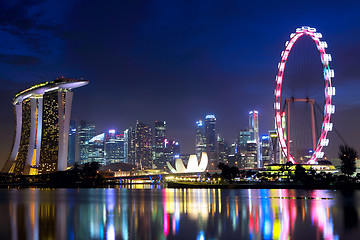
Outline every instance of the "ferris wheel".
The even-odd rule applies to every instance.
[[[335,107],[332,103],[332,98],[335,94],[335,89],[332,85],[331,79],[334,77],[334,70],[330,69],[329,62],[332,60],[331,55],[326,53],[327,44],[325,41],[321,41],[322,35],[321,33],[317,32],[315,28],[307,27],[296,28],[296,32],[290,35],[290,40],[286,42],[285,49],[281,54],[281,60],[278,66],[278,72],[276,78],[275,101],[274,105],[275,113],[275,118],[276,128],[278,135],[280,147],[283,155],[287,160],[295,164],[297,163],[290,152],[290,133],[287,135],[284,129],[290,130],[285,125],[286,113],[282,109],[283,105],[281,101],[283,77],[288,57],[292,48],[298,39],[303,36],[310,36],[315,43],[320,54],[321,60],[323,67],[323,73],[325,84],[325,94],[324,117],[321,129],[320,137],[314,146],[313,153],[310,159],[307,163],[310,164],[316,164],[318,159],[324,157],[323,147],[328,146],[329,142],[327,135],[330,130],[331,132],[334,124],[330,122],[331,116],[335,111]]]

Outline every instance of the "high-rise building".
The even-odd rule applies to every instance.
[[[16,123],[15,140],[10,156],[2,170],[4,172],[19,174],[40,174],[63,170],[67,168],[70,117],[73,93],[70,90],[88,84],[88,80],[80,80],[59,78],[53,81],[38,84],[16,94],[13,103],[15,110],[15,119]]]
[[[124,135],[122,134],[117,133],[114,129],[112,129],[106,134],[105,141],[105,148],[106,164],[117,163],[124,163],[125,161],[125,144]]]
[[[279,153],[278,142],[278,138],[277,131],[275,130],[271,130],[269,131],[270,145],[270,163],[274,164],[279,163],[280,163]]]
[[[237,154],[244,153],[247,151],[247,143],[252,140],[252,132],[248,129],[242,129],[238,131],[237,138],[237,147],[236,152]]]
[[[230,154],[230,150],[224,138],[221,138],[219,134],[217,138],[218,152],[218,160],[219,162],[228,163],[228,155]]]
[[[132,127],[128,128],[130,129],[124,130],[126,131],[127,139],[127,163],[134,165],[136,165],[135,157],[135,153],[136,147],[135,149],[136,143],[135,145],[136,135],[136,128]],[[125,138],[126,140],[126,137]]]
[[[97,162],[102,165],[106,163],[105,158],[105,133],[104,133],[97,135],[85,143],[87,146],[88,151],[87,154],[87,162]]]
[[[205,118],[205,130],[206,146],[206,150],[209,160],[209,167],[212,169],[216,169],[218,164],[217,154],[216,137],[215,129],[216,119],[214,115],[207,115]]]
[[[155,133],[154,131],[155,139],[154,159],[155,160],[154,164],[159,168],[163,168],[166,164],[165,158],[164,156],[165,142],[164,142],[166,138],[166,122],[164,121],[156,121],[155,124]]]
[[[261,166],[260,157],[260,151],[259,132],[259,126],[258,115],[258,111],[254,110],[249,112],[249,128],[252,133],[251,138],[252,138],[251,140],[255,142],[257,145],[257,162],[259,168]]]
[[[124,161],[125,163],[129,163],[129,155],[128,157],[129,153],[129,129],[125,129],[123,133],[124,137]]]
[[[78,125],[78,139],[80,159],[80,163],[82,164],[88,162],[92,162],[88,159],[89,151],[90,151],[88,141],[94,137],[96,136],[95,129],[95,124],[92,122],[81,120],[79,124]]]
[[[135,138],[135,163],[140,169],[147,168],[153,168],[152,153],[152,130],[150,126],[146,124],[142,123],[138,121],[136,125]]]
[[[164,141],[165,145],[164,153],[165,161],[171,163],[172,163],[174,159],[180,158],[180,145],[178,141],[165,139]]]
[[[77,137],[77,130],[76,121],[74,120],[70,120],[69,132],[68,151],[68,161],[67,159],[68,165],[74,165],[77,159],[76,158],[77,142],[78,144]]]
[[[205,126],[202,120],[200,120],[196,122],[196,128],[195,145],[195,151],[198,158],[199,159],[201,155],[202,152],[206,152],[206,143],[205,130]]]
[[[263,164],[259,167],[264,167],[266,165],[270,164],[271,152],[271,141],[269,136],[267,135],[263,135],[261,138],[261,144],[260,142],[261,152],[261,164]]]

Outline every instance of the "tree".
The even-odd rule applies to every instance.
[[[339,158],[340,159],[342,163],[340,168],[342,173],[346,174],[347,176],[351,176],[356,170],[356,166],[357,152],[354,148],[350,147],[347,145],[340,145],[339,150],[340,150],[338,154]]]
[[[284,172],[287,172],[287,177],[289,180],[290,176],[290,169],[292,165],[293,167],[293,163],[289,161],[289,162],[286,163],[281,166],[279,170],[284,174]]]
[[[303,182],[305,180],[306,176],[306,171],[304,167],[302,165],[298,164],[297,164],[295,168],[295,175],[294,177],[295,181]]]

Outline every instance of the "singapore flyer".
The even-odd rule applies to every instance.
[[[327,44],[325,41],[321,41],[322,35],[321,33],[317,32],[315,28],[307,27],[296,28],[296,32],[290,35],[290,40],[286,42],[285,49],[281,54],[281,60],[278,66],[278,70],[276,78],[275,101],[274,105],[275,113],[275,122],[281,151],[285,159],[294,164],[298,164],[290,152],[290,132],[287,133],[284,119],[286,119],[286,113],[282,110],[284,103],[282,103],[282,86],[284,79],[285,68],[290,52],[297,40],[303,36],[310,36],[316,45],[319,52],[323,68],[323,75],[325,83],[325,97],[323,119],[320,136],[317,142],[314,146],[313,153],[310,159],[307,163],[310,164],[317,164],[317,160],[324,157],[323,147],[328,146],[329,142],[327,138],[328,132],[332,130],[334,124],[330,122],[331,116],[335,111],[335,107],[332,103],[332,98],[335,94],[335,89],[332,85],[332,79],[334,76],[334,70],[330,68],[329,63],[332,60],[331,55],[326,53]]]

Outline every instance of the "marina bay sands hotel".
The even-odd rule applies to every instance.
[[[16,94],[13,102],[15,117],[15,138],[10,156],[3,168],[2,172],[18,174],[31,175],[41,174],[64,170],[67,168],[68,143],[69,129],[73,94],[71,90],[88,84],[87,80],[66,79],[62,77],[50,82],[38,84]]]

